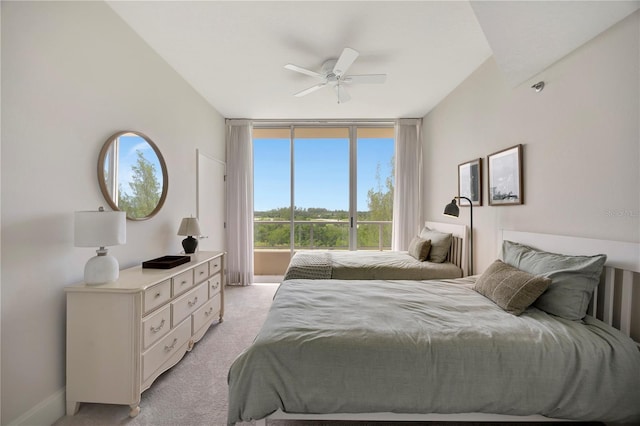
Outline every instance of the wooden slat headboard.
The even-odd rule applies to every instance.
[[[463,276],[467,276],[469,271],[468,254],[469,250],[468,245],[468,231],[466,225],[462,225],[429,221],[425,222],[425,224],[428,228],[442,232],[451,233],[453,237],[448,256],[448,260],[459,267],[463,270]]]
[[[584,255],[607,254],[607,259],[600,284],[592,299],[589,314],[613,326],[632,338],[640,347],[640,243],[635,243],[535,233],[505,230],[501,230],[498,240],[500,249],[504,240],[516,242],[538,249],[551,252],[570,255]]]

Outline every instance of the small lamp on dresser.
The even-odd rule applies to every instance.
[[[184,236],[188,236],[182,241],[182,245],[186,254],[190,254],[194,253],[198,245],[198,240],[192,236],[200,236],[201,234],[199,223],[197,218],[190,217],[188,218],[183,218],[180,225],[177,235]]]
[[[105,211],[102,206],[96,211],[76,211],[74,218],[74,246],[79,247],[99,247],[96,251],[97,255],[87,261],[84,271],[84,282],[89,285],[97,285],[115,281],[119,278],[119,265],[117,259],[109,255],[107,247],[126,243],[126,213],[121,211]]]

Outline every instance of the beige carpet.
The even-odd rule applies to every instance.
[[[128,418],[129,406],[83,403],[75,416],[63,416],[53,426],[127,425],[182,426],[226,426],[227,404],[227,387],[226,380],[229,367],[237,355],[252,342],[264,320],[277,285],[273,284],[261,284],[247,287],[226,287],[224,322],[212,326],[205,336],[176,366],[159,377],[149,390],[142,394],[140,414],[135,418]],[[386,426],[392,423],[352,422],[287,421],[272,421],[269,426],[320,426],[367,425]],[[409,422],[402,425],[440,425],[445,423],[435,422]],[[251,425],[252,423],[237,423],[237,426]],[[476,424],[467,422],[464,426],[471,426]],[[446,426],[456,426],[450,422]],[[490,423],[478,423],[486,426]]]

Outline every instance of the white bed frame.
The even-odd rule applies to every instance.
[[[507,240],[527,245],[541,250],[570,255],[582,255],[607,254],[607,260],[601,282],[591,304],[590,314],[620,330],[625,334],[632,337],[640,348],[640,306],[640,277],[640,243],[634,243],[591,239],[525,232],[501,230],[498,237],[498,247],[502,247],[502,241]],[[268,420],[332,420],[355,421],[434,421],[481,422],[485,421],[504,422],[555,422],[568,420],[551,418],[540,415],[520,416],[480,413],[436,414],[367,413],[309,414],[289,414],[279,410],[266,418],[255,421],[257,426],[266,426]],[[432,222],[426,222],[428,227],[444,231],[443,224]],[[466,242],[466,226],[463,236]]]
[[[459,267],[463,270],[463,276],[468,276],[469,268],[468,255],[469,251],[468,242],[468,230],[466,225],[460,225],[440,222],[426,221],[425,224],[428,228],[441,232],[447,233],[451,233],[453,237],[448,256],[448,260]]]

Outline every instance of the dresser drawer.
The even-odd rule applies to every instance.
[[[222,263],[222,259],[223,258],[219,257],[209,261],[209,274],[212,275],[220,271]]]
[[[146,352],[142,355],[143,371],[143,382],[149,378],[154,372],[182,346],[188,342],[191,337],[191,321],[185,321],[154,345]]]
[[[189,289],[194,285],[194,281],[193,268],[183,272],[179,274],[172,278],[172,286],[173,296],[180,294]]]
[[[204,262],[206,263],[199,265],[194,268],[194,279],[195,283],[199,283],[205,280],[209,277],[209,266],[208,262]]]
[[[211,298],[215,295],[219,293],[221,288],[221,274],[217,274],[209,279],[209,298]]]
[[[172,325],[174,326],[182,321],[194,312],[199,307],[207,301],[208,297],[208,287],[205,282],[177,299],[171,303],[172,313]]]
[[[143,328],[143,347],[145,350],[158,340],[167,334],[171,328],[171,315],[170,306],[168,305],[156,312],[144,318],[142,322]]]
[[[149,288],[144,291],[144,312],[145,314],[150,312],[154,309],[169,301],[171,297],[171,280],[166,280]]]
[[[193,313],[192,317],[193,325],[192,332],[195,333],[203,326],[211,321],[215,316],[219,314],[220,310],[220,302],[219,295],[217,295],[216,298],[212,299],[207,302],[200,308]]]

